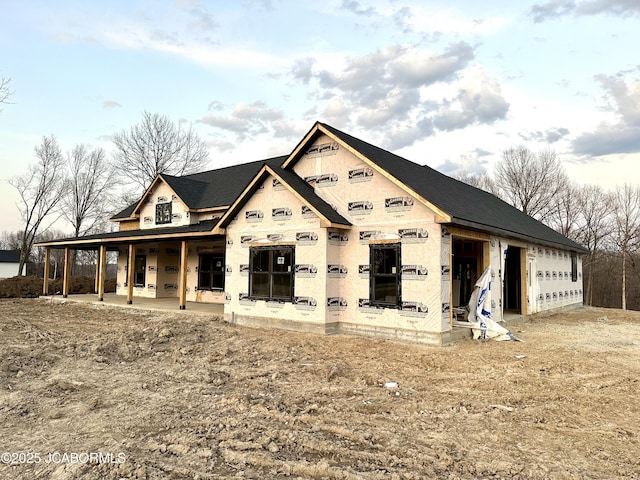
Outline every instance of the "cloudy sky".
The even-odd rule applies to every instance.
[[[503,150],[516,145],[556,150],[570,176],[579,184],[597,183],[609,189],[625,182],[640,185],[640,5],[639,0],[406,0],[237,0],[130,0],[97,2],[57,0],[2,0],[0,22],[0,77],[11,78],[12,104],[0,106],[0,198],[3,202],[1,230],[18,229],[17,197],[5,179],[24,172],[43,136],[54,134],[65,152],[80,143],[111,149],[110,136],[140,121],[144,110],[169,116],[174,121],[192,124],[209,146],[212,168],[289,153],[317,119],[415,161],[448,173],[491,171]]]

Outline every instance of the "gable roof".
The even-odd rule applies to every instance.
[[[343,228],[349,228],[352,224],[329,204],[319,196],[311,185],[292,171],[283,169],[279,166],[264,164],[263,168],[260,170],[233,204],[221,219],[219,225],[221,227],[226,227],[240,210],[257,190],[264,180],[271,176],[276,178],[304,204],[308,206],[321,220],[323,226],[333,226]]]
[[[0,250],[0,262],[3,263],[19,263],[20,259],[20,251],[18,250]]]
[[[219,208],[225,208],[232,204],[249,182],[260,170],[264,164],[279,166],[288,156],[279,156],[264,160],[256,161],[183,176],[179,177],[165,174],[160,175],[169,186],[190,210],[199,210]],[[119,220],[131,218],[140,202],[129,206],[113,216],[111,220]],[[146,197],[156,182],[155,180],[141,198],[141,201]]]
[[[540,243],[582,252],[587,252],[583,247],[492,194],[447,176],[425,165],[420,165],[345,133],[326,124],[317,122],[305,138],[309,144],[319,133],[325,133],[349,149],[358,153],[373,166],[383,170],[396,179],[398,184],[408,187],[411,193],[415,193],[440,215],[444,214],[442,222],[486,231],[522,240],[534,240]],[[283,168],[292,168],[302,155],[305,142],[301,142],[283,164]]]
[[[288,156],[281,156],[179,177],[163,174],[161,178],[191,210],[229,209],[222,218],[219,226],[226,226],[259,186],[258,180],[264,180],[269,174],[278,177],[297,197],[317,214],[325,224],[349,228],[350,222],[319,196],[315,192],[314,188],[294,173],[293,168],[305,151],[319,135],[325,134],[422,202],[435,212],[440,223],[461,226],[507,237],[587,253],[585,248],[510,205],[492,194],[447,176],[425,165],[420,165],[341,131],[327,124],[316,122]],[[115,215],[112,220],[133,219],[138,202]],[[153,184],[142,198],[148,194]]]

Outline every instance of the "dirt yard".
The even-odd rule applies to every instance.
[[[525,343],[467,340],[450,347],[439,348],[343,336],[330,337],[231,326],[216,318],[180,312],[162,313],[76,303],[54,304],[44,300],[2,300],[0,306],[0,479],[219,479],[223,478],[286,479],[595,479],[640,478],[640,313],[591,308],[537,319],[511,327]]]

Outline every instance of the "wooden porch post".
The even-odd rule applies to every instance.
[[[104,301],[105,280],[106,258],[106,245],[100,245],[99,250],[98,287],[98,297],[99,301]]]
[[[70,271],[70,248],[65,246],[64,255],[63,281],[63,298],[67,298],[69,293]]]
[[[96,252],[96,259],[95,274],[94,279],[95,281],[94,290],[97,294],[99,290],[99,274],[100,272],[99,267],[99,260],[100,256],[99,253],[100,251],[99,248]]]
[[[183,310],[186,309],[186,295],[187,273],[188,244],[186,240],[181,241],[181,257],[180,262],[179,285],[179,309]]]
[[[49,270],[50,266],[49,264],[50,262],[50,249],[49,247],[45,247],[44,269],[43,290],[43,295],[48,295]]]
[[[127,277],[127,304],[132,304],[133,296],[133,291],[134,273],[135,249],[134,244],[129,244],[128,250]]]

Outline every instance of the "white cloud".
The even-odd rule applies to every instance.
[[[409,28],[415,32],[422,32],[429,33],[438,32],[442,34],[463,34],[488,35],[493,34],[501,30],[511,23],[511,19],[507,17],[503,17],[469,18],[461,12],[455,8],[439,9],[435,9],[430,6],[414,6],[404,10],[403,20],[402,21],[405,28]]]
[[[640,2],[637,0],[550,0],[545,3],[536,4],[531,7],[529,14],[537,24],[547,20],[562,17],[567,15],[582,16],[587,16],[605,14],[623,17],[640,16]]]
[[[640,153],[640,81],[627,81],[617,76],[599,75],[597,78],[605,91],[609,107],[615,114],[616,121],[602,121],[596,129],[582,134],[574,140],[573,145],[576,154],[598,156],[620,153]]]
[[[104,100],[102,104],[103,108],[108,109],[118,108],[122,106],[119,102],[111,100]]]
[[[132,13],[125,11],[119,14],[86,10],[78,10],[73,13],[54,11],[49,13],[54,19],[47,27],[55,38],[66,43],[97,43],[112,48],[127,50],[148,50],[177,56],[207,66],[227,65],[259,68],[284,66],[286,62],[278,57],[241,44],[226,46],[217,38],[219,25],[213,12],[209,11],[204,3],[195,1],[179,1],[173,9],[138,10]]]

